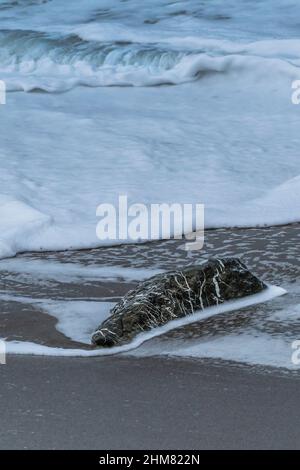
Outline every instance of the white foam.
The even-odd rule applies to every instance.
[[[242,333],[238,335],[230,334],[223,337],[201,341],[196,344],[188,345],[181,345],[179,344],[175,347],[163,347],[159,354],[177,357],[206,358],[227,360],[255,365],[278,367],[290,369],[297,369],[300,367],[292,363],[292,354],[294,351],[292,347],[293,340],[288,341],[279,336],[273,336],[265,334],[261,334],[257,336],[245,333]],[[141,353],[137,352],[137,356],[150,356],[154,353],[146,350]]]
[[[114,302],[106,301],[103,299],[95,301],[91,300],[86,301],[76,300],[72,300],[62,301],[43,298],[32,298],[27,296],[23,296],[4,293],[0,293],[0,300],[7,302],[16,302],[28,305],[33,305],[39,308],[40,312],[50,315],[57,319],[56,329],[72,340],[80,342],[84,344],[90,344],[92,334],[95,330],[110,314],[110,309],[114,306]]]
[[[6,343],[7,347],[7,353],[14,354],[27,354],[56,356],[73,357],[71,356],[83,357],[106,356],[132,351],[148,340],[161,335],[175,328],[223,313],[247,307],[259,303],[268,301],[280,295],[284,295],[286,291],[280,287],[270,286],[266,290],[260,293],[237,300],[232,301],[200,311],[183,318],[174,320],[163,326],[139,335],[129,344],[117,347],[106,349],[97,349],[91,350],[54,348],[27,342],[9,341]],[[78,338],[78,331],[74,332],[74,318],[73,314],[69,314],[65,304],[61,304],[61,308],[57,309],[51,307],[52,315],[64,315],[62,321],[64,334],[70,337],[74,337],[74,333]],[[88,315],[87,323],[88,327],[83,328],[85,332],[84,336],[86,339],[86,332],[90,330],[91,325],[90,320],[90,315]],[[89,308],[89,313],[93,315],[95,305],[92,305],[91,310]],[[81,317],[82,323],[85,317]],[[104,313],[102,309],[101,315]]]
[[[300,304],[293,304],[293,305],[286,307],[286,305],[284,309],[274,311],[270,317],[268,318],[272,321],[275,321],[281,323],[285,322],[284,323],[288,324],[290,322],[294,323],[296,321],[300,320]]]
[[[99,241],[96,236],[96,207],[103,202],[116,204],[119,194],[127,194],[131,203],[203,203],[206,207],[206,227],[273,225],[300,221],[298,202],[300,193],[299,132],[299,108],[291,104],[291,81],[299,78],[300,60],[297,17],[300,10],[299,2],[289,1],[283,6],[279,0],[266,0],[243,6],[236,0],[200,4],[195,0],[187,0],[184,14],[178,4],[162,0],[119,2],[89,0],[84,2],[54,0],[50,2],[24,2],[20,0],[0,11],[0,79],[6,81],[8,90],[29,91],[35,89],[47,90],[49,94],[8,93],[6,106],[0,106],[1,139],[0,144],[0,259],[24,251],[79,249],[111,244],[119,241]],[[153,87],[164,82],[180,86]],[[123,85],[111,88],[107,85]]]
[[[48,303],[44,302],[41,304],[43,309],[48,313],[58,319],[58,322],[56,326],[57,330],[73,340],[83,343],[90,344],[91,336],[99,324],[101,324],[109,315],[110,310],[113,306],[115,304],[110,302],[78,301],[56,301]]]
[[[0,261],[0,271],[9,272],[11,276],[15,279],[15,274],[27,274],[35,278],[56,280],[62,282],[74,282],[82,280],[97,281],[102,280],[109,281],[113,281],[122,279],[126,281],[139,281],[163,272],[163,270],[147,268],[133,268],[117,266],[99,266],[87,265],[71,262],[65,262],[61,263],[57,261],[36,259],[14,258]]]
[[[5,137],[0,142],[0,191],[6,199],[0,198],[0,258],[22,251],[74,249],[96,247],[114,242],[96,239],[96,208],[101,202],[116,203],[119,194],[128,194],[130,203],[185,202],[204,203],[206,207],[206,227],[271,225],[298,221],[299,179],[300,167],[298,157],[298,107],[290,104],[290,82],[275,77],[272,91],[263,80],[254,85],[242,74],[233,81],[225,81],[219,77],[208,77],[198,84],[169,88],[149,89],[118,89],[76,90],[58,97],[41,95],[10,95],[7,105],[0,107],[1,130]],[[284,163],[280,164],[284,148]],[[14,129],[19,129],[17,140]]]

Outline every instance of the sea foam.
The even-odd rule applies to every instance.
[[[148,332],[143,333],[137,336],[131,343],[117,347],[91,350],[81,349],[54,348],[30,342],[14,341],[6,341],[6,352],[9,354],[24,354],[54,356],[73,357],[85,357],[106,356],[129,352],[135,350],[145,342],[179,327],[220,314],[232,311],[271,300],[286,293],[284,289],[274,286],[269,286],[268,289],[258,294],[248,296],[238,300],[229,301],[217,306],[207,308],[202,311],[198,311],[193,314],[180,319],[174,320],[161,327],[155,328]],[[100,317],[102,321],[109,316],[109,303],[93,302],[89,305],[89,302],[73,302],[75,308],[72,314],[66,303],[59,302],[56,309],[54,303],[49,304],[45,303],[45,310],[52,315],[56,316],[59,320],[58,329],[63,332],[66,336],[76,340],[87,341],[87,335],[97,323]],[[80,313],[79,321],[74,322],[74,317],[76,313]],[[201,344],[200,346],[200,353],[198,349],[198,357],[201,357]],[[159,347],[159,354],[164,354],[163,350]],[[185,356],[193,356],[186,350]],[[207,352],[202,356],[207,358]],[[216,357],[212,353],[210,357]],[[141,355],[146,354],[142,352]]]
[[[0,145],[0,258],[11,256],[22,251],[78,249],[96,247],[113,242],[99,240],[96,235],[96,207],[102,203],[116,204],[119,195],[127,195],[130,203],[185,203],[204,204],[206,228],[267,225],[299,222],[300,165],[298,156],[299,142],[299,108],[291,103],[292,82],[300,77],[299,69],[300,61],[297,16],[300,11],[299,3],[264,0],[247,7],[237,0],[209,2],[200,5],[196,0],[187,1],[183,10],[177,2],[154,0],[119,2],[90,0],[81,2],[59,0],[25,2],[20,0],[11,4],[0,2],[0,79],[7,83],[7,104],[0,107],[1,140]]]

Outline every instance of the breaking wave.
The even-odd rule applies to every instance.
[[[113,41],[93,39],[88,40],[77,34],[50,33],[20,29],[20,30],[0,30],[0,77],[6,81],[8,91],[27,91],[42,90],[48,92],[56,92],[65,91],[79,85],[94,87],[101,86],[142,86],[175,85],[197,80],[207,74],[232,72],[243,70],[255,74],[278,72],[286,74],[292,78],[297,76],[300,62],[299,40],[273,41],[261,41],[244,45],[221,40],[202,40],[195,38],[172,38],[158,42],[140,42],[122,39]]]

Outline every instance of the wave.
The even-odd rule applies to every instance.
[[[1,30],[0,35],[0,78],[6,82],[8,91],[31,91],[40,90],[48,92],[58,92],[65,91],[80,85],[93,87],[110,86],[143,86],[176,85],[194,81],[209,74],[245,71],[255,76],[271,73],[284,74],[293,79],[299,75],[300,51],[299,40],[271,41],[263,41],[247,44],[239,44],[221,40],[205,40],[191,37],[163,39],[159,42],[134,42],[130,40],[100,41],[96,38],[87,40],[76,34],[65,35],[28,30]]]

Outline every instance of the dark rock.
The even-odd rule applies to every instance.
[[[182,270],[157,275],[141,283],[133,290],[127,293],[124,297],[111,311],[111,316],[102,323],[92,337],[92,343],[99,346],[109,347],[126,343],[132,340],[137,334],[163,325],[172,320],[190,315],[197,310],[220,304],[226,301],[239,298],[260,292],[267,286],[250,272],[244,264],[238,259],[214,259],[204,264],[188,267]]]

